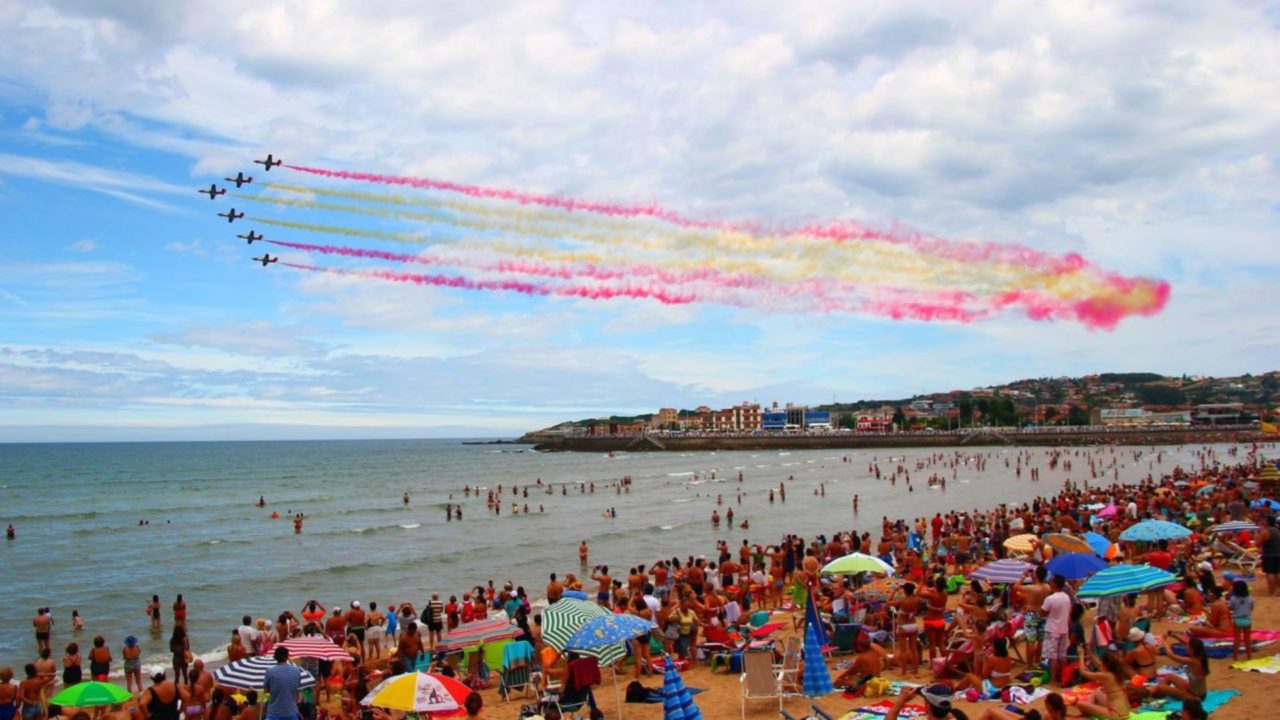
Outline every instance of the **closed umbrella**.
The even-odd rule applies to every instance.
[[[1070,553],[1057,556],[1050,560],[1047,565],[1048,572],[1053,575],[1059,575],[1068,580],[1076,580],[1086,578],[1108,567],[1109,563],[1090,551],[1082,553]]]
[[[498,617],[485,619],[459,625],[446,633],[442,640],[443,644],[452,649],[460,648],[475,647],[488,643],[515,638],[522,633],[521,628]]]
[[[1044,536],[1043,541],[1055,550],[1061,553],[1088,553],[1092,551],[1086,540],[1080,537],[1063,533],[1051,533]]]
[[[242,659],[218,668],[214,671],[213,676],[216,684],[243,690],[260,690],[264,688],[266,671],[277,664],[273,657],[257,656]],[[312,674],[304,669],[300,669],[301,673],[301,689],[312,687],[316,684],[316,679]]]
[[[821,569],[821,573],[835,575],[856,574],[864,572],[887,575],[894,575],[894,568],[879,558],[859,552],[856,552],[833,560]]]
[[[133,696],[129,692],[115,684],[94,681],[80,683],[66,688],[52,697],[49,702],[55,705],[80,708],[110,705],[123,702]]]
[[[290,653],[290,658],[308,658],[327,661],[351,661],[352,657],[348,652],[327,638],[312,636],[306,636],[282,641],[278,646],[287,648]]]
[[[1094,598],[1139,593],[1174,583],[1177,578],[1171,573],[1145,564],[1143,565],[1117,565],[1109,567],[1096,573],[1083,584],[1077,594],[1079,598]]]
[[[1021,580],[1025,572],[1033,567],[1030,563],[1018,560],[1004,559],[989,563],[972,572],[968,577],[993,584],[1014,584]]]
[[[613,615],[609,611],[596,604],[586,601],[561,598],[561,600],[547,607],[543,612],[543,638],[545,642],[561,652],[565,651],[568,640],[590,620],[595,617]],[[601,666],[611,665],[626,656],[626,649],[621,643],[578,652],[596,657]]]
[[[1039,539],[1036,535],[1027,533],[1013,536],[1006,539],[1003,544],[1006,549],[1018,553],[1029,553],[1033,551],[1035,546]]]
[[[1138,541],[1151,542],[1161,540],[1171,540],[1185,538],[1192,534],[1190,530],[1184,526],[1172,522],[1160,520],[1145,520],[1126,529],[1120,534],[1120,539],[1126,541]]]
[[[663,705],[664,711],[663,720],[702,720],[702,715],[698,707],[693,701],[691,696],[674,664],[669,656],[665,658],[665,666],[663,690]]]
[[[1216,534],[1235,534],[1235,533],[1256,531],[1259,527],[1251,521],[1229,521],[1214,526],[1210,531]]]
[[[813,623],[807,623],[803,652],[804,662],[802,688],[804,695],[808,697],[822,697],[834,691],[830,674],[822,654],[822,646]]]
[[[390,677],[377,685],[360,701],[360,705],[412,713],[427,713],[433,716],[452,716],[465,714],[464,706],[467,698],[473,691],[464,684],[450,677],[420,672],[411,672]]]

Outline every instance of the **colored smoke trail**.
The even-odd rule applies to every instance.
[[[298,263],[281,262],[284,266],[300,270],[418,285],[470,290],[490,290],[514,292],[531,296],[557,296],[598,300],[625,298],[651,299],[667,305],[681,305],[695,302],[699,299],[694,294],[676,294],[659,287],[629,286],[552,285],[510,280],[487,280],[447,275],[430,275],[382,270],[369,270],[323,267]]]
[[[425,243],[431,241],[430,237],[424,234],[416,233],[398,233],[328,225],[306,223],[259,217],[249,217],[249,220],[279,227],[352,237],[363,237],[387,240],[405,243]]]

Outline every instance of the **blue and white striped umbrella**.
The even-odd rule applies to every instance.
[[[1172,522],[1160,520],[1145,520],[1128,528],[1121,533],[1120,539],[1126,541],[1140,541],[1149,542],[1163,540],[1181,539],[1192,535],[1191,530],[1181,525]]]
[[[803,651],[804,663],[802,689],[805,696],[812,697],[819,697],[827,695],[834,691],[830,674],[825,662],[822,652],[822,645],[818,638],[813,624],[806,624],[806,632]]]
[[[243,690],[260,690],[264,688],[266,671],[277,664],[274,658],[269,656],[257,656],[242,659],[218,668],[214,671],[213,676],[216,684]],[[313,687],[316,683],[315,677],[307,670],[299,668],[301,675],[301,689]]]
[[[974,571],[969,575],[969,579],[976,579],[993,584],[1012,584],[1020,581],[1024,573],[1034,565],[1023,561],[1010,559],[1004,559],[989,563]]]
[[[1214,526],[1210,531],[1216,534],[1232,534],[1236,533],[1256,531],[1259,527],[1251,521],[1228,521]]]
[[[1144,564],[1142,565],[1115,565],[1100,571],[1085,581],[1076,595],[1081,598],[1095,598],[1144,592],[1173,583],[1178,580],[1172,573]]]
[[[702,720],[702,714],[694,702],[679,673],[676,669],[669,655],[665,660],[663,694],[664,720]]]

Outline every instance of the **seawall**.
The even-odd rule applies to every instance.
[[[981,430],[965,433],[863,435],[851,434],[744,436],[568,436],[554,433],[534,432],[526,434],[519,442],[532,444],[540,451],[607,452],[620,451],[679,451],[891,448],[904,447],[1033,446],[1162,445],[1259,442],[1263,439],[1257,430],[1247,429],[1218,430],[1197,429],[1193,430],[1155,430],[1076,432],[1007,432]]]

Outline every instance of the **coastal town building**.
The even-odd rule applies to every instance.
[[[1188,425],[1192,422],[1191,411],[1184,410],[1165,412],[1155,412],[1141,408],[1097,408],[1092,411],[1091,418],[1091,424],[1096,426],[1115,427],[1136,427],[1178,425]]]

